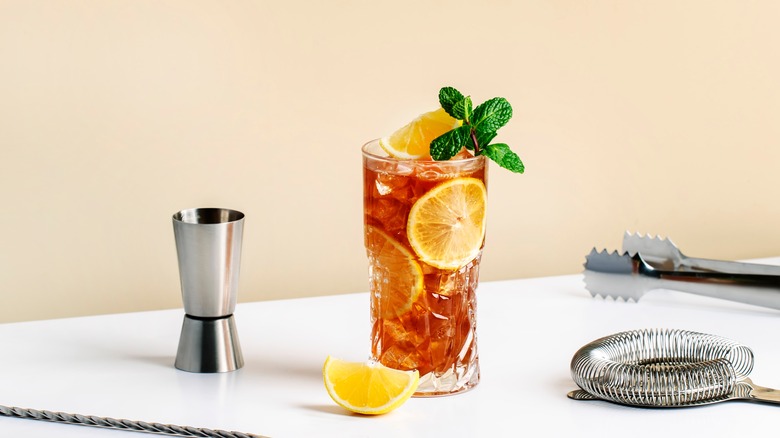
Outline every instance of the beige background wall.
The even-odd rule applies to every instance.
[[[618,249],[624,229],[669,235],[690,255],[732,259],[780,255],[779,159],[780,117],[780,3],[772,1],[380,1],[286,1],[0,0],[0,322],[181,307],[171,215],[180,208],[225,205],[247,214],[240,302],[365,291],[367,287],[362,241],[360,144],[385,134],[435,106],[438,87],[451,84],[480,101],[501,94],[513,104],[516,116],[498,137],[518,151],[528,167],[525,176],[491,168],[488,241],[482,271],[483,280],[577,273],[592,246]]]

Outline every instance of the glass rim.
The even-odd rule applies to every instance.
[[[434,160],[430,161],[424,161],[408,158],[395,158],[388,155],[384,156],[378,155],[367,150],[369,146],[379,143],[380,139],[376,138],[365,143],[361,148],[362,153],[364,157],[374,160],[395,163],[413,163],[416,165],[425,165],[429,164],[444,165],[465,165],[482,160],[483,161],[487,158],[482,155],[454,160],[438,161]]]

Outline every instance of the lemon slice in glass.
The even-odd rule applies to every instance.
[[[430,145],[431,141],[455,127],[460,126],[462,122],[451,117],[442,107],[433,111],[422,114],[387,137],[381,138],[379,144],[391,157],[405,159],[418,159],[430,157]]]
[[[380,229],[370,225],[365,225],[365,232],[366,247],[370,256],[377,259],[373,265],[372,281],[376,282],[373,289],[378,292],[381,318],[388,319],[396,317],[410,310],[413,304],[418,298],[423,288],[423,272],[413,253],[399,242]]]
[[[376,362],[348,362],[328,356],[323,366],[323,376],[326,389],[331,398],[339,405],[352,412],[371,415],[387,413],[397,408],[407,401],[416,390],[419,384],[419,371],[402,371],[393,369]]]
[[[411,246],[421,261],[440,269],[455,270],[465,265],[477,256],[484,241],[487,191],[483,181],[470,177],[464,177],[446,181],[436,186],[417,200],[410,210],[407,228],[407,235]]]

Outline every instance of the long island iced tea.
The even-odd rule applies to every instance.
[[[476,334],[476,293],[483,238],[475,258],[454,269],[441,269],[422,261],[410,244],[407,229],[410,211],[417,200],[439,185],[457,178],[475,178],[485,184],[487,167],[484,157],[472,157],[441,162],[390,159],[374,141],[363,147],[365,241],[369,263],[369,278],[371,295],[372,353],[374,359],[389,367],[405,370],[419,370],[421,383],[414,396],[430,396],[451,394],[467,390],[479,382],[479,371]]]

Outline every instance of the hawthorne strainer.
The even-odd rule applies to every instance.
[[[749,347],[719,336],[675,329],[648,329],[622,332],[595,340],[577,351],[571,361],[571,376],[581,389],[568,393],[569,398],[580,400],[603,400],[626,405],[649,407],[679,407],[694,406],[732,400],[749,400],[780,404],[780,391],[756,385],[747,377],[753,368],[753,352]]]

